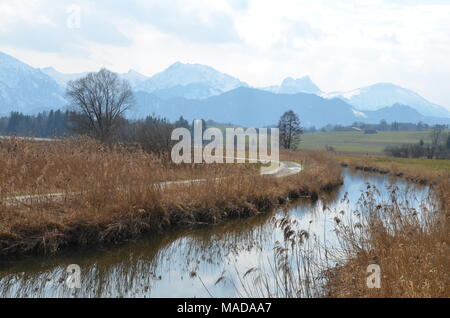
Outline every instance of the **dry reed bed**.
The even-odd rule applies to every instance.
[[[37,143],[32,141],[16,140],[0,141],[0,199],[4,200],[12,195],[60,193],[67,194],[57,199],[36,200],[29,204],[19,202],[15,205],[0,204],[0,257],[56,253],[63,248],[118,243],[149,233],[160,232],[174,227],[191,226],[197,224],[216,224],[230,218],[247,217],[270,210],[286,201],[303,196],[317,197],[321,191],[329,191],[342,183],[341,170],[334,160],[321,153],[301,154],[283,154],[290,159],[306,163],[311,167],[300,174],[280,179],[255,176],[255,165],[190,165],[174,166],[152,156],[136,150],[131,151],[120,147],[104,148],[92,140],[75,138],[52,143]],[[155,186],[158,182],[170,180],[185,180],[204,178],[209,180],[201,183],[177,184],[167,187]]]
[[[89,188],[105,186],[110,187],[117,185],[147,184],[168,181],[200,179],[214,174],[235,173],[247,172],[257,174],[259,170],[253,165],[247,165],[244,170],[241,166],[233,165],[169,165],[165,159],[135,149],[131,150],[120,146],[108,148],[88,138],[78,137],[57,140],[53,142],[43,142],[26,139],[15,138],[11,139],[0,139],[0,200],[11,196],[41,194],[79,192]]]
[[[348,254],[353,256],[345,265],[329,272],[327,288],[329,297],[450,297],[450,180],[450,173],[446,171],[436,171],[406,167],[393,163],[389,164],[368,162],[363,158],[344,162],[361,170],[381,172],[398,176],[403,176],[412,181],[431,184],[439,199],[437,213],[432,212],[427,215],[424,221],[418,222],[413,210],[406,214],[399,213],[401,208],[394,204],[380,211],[380,207],[367,203],[365,208],[370,216],[365,221],[362,231],[363,235],[357,235],[357,229],[345,229],[342,234],[347,238]],[[367,275],[366,271],[368,264],[379,264],[382,272],[381,289],[369,289],[366,285]]]

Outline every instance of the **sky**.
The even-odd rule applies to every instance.
[[[95,0],[0,0],[0,50],[36,67],[52,66],[65,73],[73,73],[98,70],[102,67],[122,73],[132,69],[149,76],[161,71],[176,62],[205,64],[236,77],[256,87],[280,84],[285,77],[299,78],[308,75],[325,92],[350,90],[380,82],[391,82],[413,90],[433,102],[450,108],[450,0],[339,0],[311,0],[169,0]]]

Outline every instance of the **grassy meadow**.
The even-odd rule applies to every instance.
[[[338,158],[349,165],[359,165],[361,164],[382,167],[390,169],[405,170],[409,169],[412,171],[423,171],[424,173],[428,173],[427,171],[435,172],[444,171],[450,172],[450,160],[427,159],[421,158],[401,158],[378,156],[365,156],[362,158],[359,156],[355,156],[343,155]]]
[[[430,131],[382,131],[375,134],[366,134],[363,132],[351,132],[323,132],[306,134],[302,136],[302,141],[300,145],[300,149],[325,149],[326,146],[332,146],[336,151],[343,152],[378,153],[382,153],[387,146],[392,146],[410,143],[419,143],[421,139],[426,143],[430,142]]]

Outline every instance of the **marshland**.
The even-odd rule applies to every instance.
[[[398,164],[383,165],[362,157],[338,157],[323,151],[283,151],[281,161],[299,163],[303,168],[300,172],[280,178],[274,175],[260,176],[258,164],[218,165],[174,165],[159,157],[136,148],[120,145],[106,146],[87,137],[72,137],[50,142],[13,138],[0,140],[1,203],[0,208],[0,295],[4,297],[376,297],[448,297],[449,239],[448,234],[450,173],[447,169],[421,170]],[[82,289],[71,290],[66,285],[66,267],[77,263],[82,269]],[[367,289],[367,266],[378,263],[382,271],[381,289]],[[174,181],[170,186],[160,186],[166,181]],[[182,182],[188,180],[202,180],[202,182]]]

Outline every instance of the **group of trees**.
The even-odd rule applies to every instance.
[[[17,112],[12,112],[8,118],[0,118],[0,134],[11,135],[13,134],[21,136],[25,136],[32,135],[36,137],[46,137],[61,136],[72,133],[69,126],[69,122],[70,112],[58,110],[54,111],[53,110],[48,112],[43,112],[36,115],[27,115]]]
[[[146,150],[160,154],[169,153],[172,146],[171,135],[173,129],[180,127],[189,128],[191,127],[187,121],[181,117],[178,121],[172,124],[168,120],[152,117],[130,123],[124,119],[124,113],[133,106],[134,102],[133,94],[130,86],[127,82],[120,79],[115,73],[103,69],[97,73],[92,73],[81,79],[68,83],[67,95],[72,105],[76,110],[71,117],[75,131],[82,134],[87,134],[104,142],[109,142],[116,137],[127,142],[137,142]],[[281,118],[279,122],[281,145],[288,150],[297,146],[303,131],[300,125],[299,117],[292,111],[288,111]]]
[[[57,137],[65,135],[76,134],[88,135],[104,143],[121,142],[129,144],[138,144],[146,151],[153,152],[159,155],[166,155],[170,153],[173,145],[171,138],[172,131],[176,128],[186,128],[192,130],[194,126],[182,117],[173,124],[166,119],[150,116],[145,119],[130,121],[125,118],[125,112],[133,107],[135,101],[132,90],[128,82],[122,79],[116,74],[105,69],[103,69],[96,73],[91,73],[82,78],[68,83],[66,94],[71,106],[70,111],[53,111],[40,113],[36,115],[26,115],[16,112],[11,113],[9,118],[0,118],[0,134],[15,134],[21,136],[48,137]],[[300,141],[300,136],[303,132],[298,115],[292,111],[288,111],[280,118],[278,127],[280,131],[280,143],[283,148],[290,149],[296,148]],[[203,120],[203,128],[206,129],[207,124]]]
[[[176,128],[186,128],[191,130],[193,129],[189,122],[182,117],[174,123],[172,123],[166,119],[152,116],[148,116],[146,119],[134,121],[127,121],[127,124],[120,127],[118,135],[118,140],[129,144],[137,144],[145,151],[154,153],[160,156],[168,156],[170,153],[174,143],[171,139],[172,132]]]
[[[131,121],[125,119],[125,112],[134,106],[134,97],[131,87],[127,81],[123,80],[115,73],[103,69],[96,73],[91,73],[82,78],[68,83],[66,94],[72,107],[70,111],[50,111],[31,116],[13,112],[9,118],[0,118],[0,133],[9,134],[28,135],[31,131],[35,137],[43,137],[60,136],[73,133],[88,135],[104,143],[116,142],[137,143],[144,149],[161,155],[169,153],[173,144],[171,140],[171,134],[174,129],[180,127],[191,129],[192,125],[182,117],[174,124],[163,118],[158,118],[151,116],[143,120]],[[437,158],[448,157],[450,152],[450,134],[445,135],[445,126],[435,126],[431,133],[431,143],[427,144],[423,142],[413,145],[406,145],[386,148],[385,152],[389,155],[403,157],[418,157]],[[304,130],[301,126],[299,116],[291,110],[282,115],[277,126],[280,132],[280,146],[286,149],[294,149],[298,147]],[[398,130],[406,124],[409,130],[426,130],[431,127],[423,123],[413,124],[388,123],[384,120],[375,126],[362,123],[354,123],[353,127],[364,129],[391,130]],[[335,130],[342,129],[339,125],[327,128]]]
[[[432,128],[430,134],[430,142],[426,143],[422,140],[417,144],[405,144],[397,146],[390,146],[385,148],[385,153],[390,156],[405,158],[416,158],[439,159],[450,159],[450,132],[446,133],[446,127],[438,125]]]
[[[360,122],[355,122],[352,124],[347,126],[339,125],[328,125],[319,129],[313,126],[305,130],[305,132],[310,133],[314,133],[319,131],[324,132],[331,132],[350,131],[356,128],[365,131],[365,130],[388,131],[429,131],[433,126],[422,122],[415,123],[401,122],[395,122],[389,123],[385,120],[381,120],[379,124],[371,124]]]

